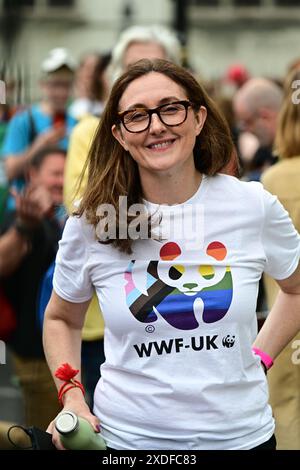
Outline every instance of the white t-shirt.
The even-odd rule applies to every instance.
[[[96,388],[94,413],[100,418],[102,433],[109,447],[117,449],[179,449],[183,450],[210,449],[250,449],[269,439],[274,431],[274,422],[268,400],[267,382],[259,358],[252,353],[251,347],[257,333],[256,306],[259,280],[263,271],[278,279],[288,278],[297,267],[300,253],[300,238],[283,206],[258,183],[246,183],[229,176],[219,175],[213,177],[204,177],[198,190],[191,199],[177,206],[160,206],[163,241],[152,239],[134,241],[132,255],[127,255],[112,247],[98,242],[93,227],[82,218],[71,217],[67,222],[57,256],[54,283],[55,292],[66,301],[81,302],[89,300],[95,287],[105,321],[105,348],[106,362],[101,368],[102,376]],[[187,234],[193,231],[197,234],[197,240],[187,240]],[[150,210],[157,213],[158,206],[146,202]],[[197,217],[191,211],[196,208]]]

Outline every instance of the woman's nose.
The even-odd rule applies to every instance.
[[[151,117],[150,130],[151,133],[160,133],[167,129],[166,128],[166,127],[160,119],[158,115],[158,114],[153,113]]]

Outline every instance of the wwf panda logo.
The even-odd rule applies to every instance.
[[[181,247],[176,242],[168,242],[161,247],[158,260],[145,261],[137,260],[132,260],[124,273],[126,300],[129,310],[136,320],[145,323],[154,323],[161,317],[172,327],[182,330],[192,330],[197,328],[201,322],[208,323],[215,323],[222,319],[228,312],[232,301],[233,285],[230,267],[224,261],[227,255],[227,248],[220,241],[213,241],[207,245],[204,253],[198,253],[203,263],[197,264],[197,253],[182,253]]]
[[[223,346],[227,348],[232,348],[235,343],[235,336],[233,335],[228,335],[224,337],[222,341]]]

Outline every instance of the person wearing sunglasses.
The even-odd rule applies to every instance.
[[[247,183],[219,172],[231,159],[233,146],[228,126],[213,102],[194,78],[184,69],[165,60],[140,60],[117,80],[111,92],[88,157],[88,182],[75,214],[67,221],[57,257],[54,278],[54,290],[47,308],[44,326],[44,346],[49,366],[56,382],[62,406],[88,420],[96,433],[100,431],[109,449],[124,450],[222,450],[275,449],[274,422],[268,400],[266,373],[281,350],[300,328],[300,271],[299,266],[300,238],[281,204],[258,183]],[[80,378],[80,336],[86,310],[95,289],[105,320],[105,360],[95,392],[93,415],[87,408]],[[281,289],[277,300],[263,327],[257,336],[256,304],[259,280],[264,270],[276,279]],[[48,429],[58,450],[62,446],[53,421]]]

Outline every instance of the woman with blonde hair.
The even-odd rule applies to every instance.
[[[275,149],[280,159],[278,163],[273,166],[263,174],[262,181],[264,187],[278,198],[288,212],[296,228],[300,233],[300,105],[300,95],[299,91],[300,81],[300,70],[292,70],[288,75],[284,84],[285,98],[279,115],[275,143]],[[279,449],[300,450],[300,372],[299,361],[300,337],[299,332],[280,354],[273,369],[269,373],[268,378],[270,393],[270,402],[273,408],[276,424],[276,436]],[[265,276],[264,278],[269,308],[273,305],[278,292],[278,287],[271,277]]]
[[[88,183],[76,214],[68,219],[58,253],[54,278],[54,289],[46,314],[44,333],[45,352],[58,388],[62,406],[88,420],[96,433],[100,431],[110,449],[130,449],[275,449],[274,422],[268,400],[267,383],[264,371],[271,367],[274,359],[300,328],[300,238],[281,205],[257,183],[246,183],[218,172],[232,159],[232,142],[227,124],[203,89],[186,70],[165,60],[139,61],[116,81],[108,101],[88,158]],[[95,393],[93,415],[85,402],[78,372],[80,368],[80,330],[94,287],[105,319],[105,361]],[[259,280],[264,270],[275,277],[282,290],[267,321],[257,337],[256,302]],[[48,428],[58,449],[63,449],[53,421]]]

